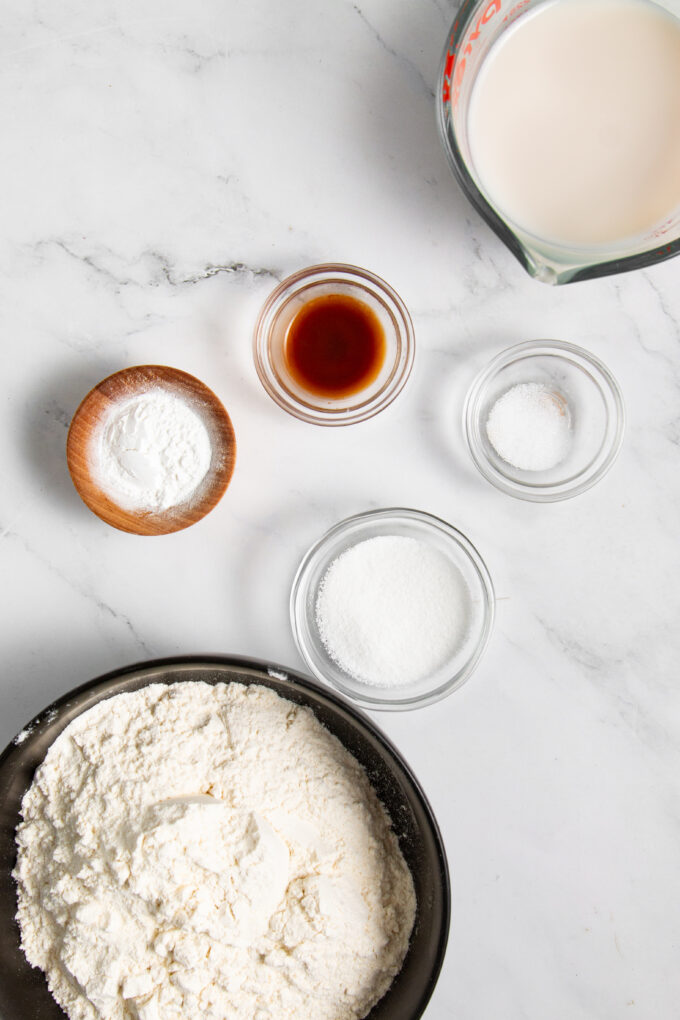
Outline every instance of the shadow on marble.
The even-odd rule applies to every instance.
[[[481,365],[506,345],[513,343],[494,336],[465,337],[457,348],[452,345],[450,350],[439,349],[429,352],[429,357],[423,360],[420,367],[417,420],[425,426],[423,439],[439,459],[442,471],[450,475],[452,485],[475,488],[483,482],[471,459],[464,436],[462,416],[466,394]]]
[[[79,404],[92,387],[120,366],[111,362],[103,362],[98,371],[90,366],[75,370],[61,370],[53,374],[51,378],[41,378],[33,392],[27,395],[24,415],[21,424],[20,440],[27,470],[34,474],[41,488],[45,489],[46,498],[62,503],[70,511],[79,506],[89,514],[79,498],[69,475],[66,460],[66,441],[71,420]]]
[[[231,559],[231,571],[238,576],[237,587],[241,594],[242,627],[240,631],[243,646],[261,649],[258,656],[265,659],[268,654],[268,634],[277,638],[270,653],[276,657],[281,658],[281,634],[288,634],[291,652],[285,657],[293,667],[300,659],[294,642],[289,615],[289,599],[294,578],[299,565],[309,548],[338,521],[363,510],[376,509],[380,503],[374,499],[349,498],[339,490],[335,499],[333,493],[325,492],[322,499],[313,498],[303,505],[294,496],[250,533],[250,539],[241,546],[238,559]]]
[[[424,218],[437,217],[431,224],[454,244],[463,240],[467,221],[483,222],[459,189],[449,168],[438,134],[435,106],[435,94],[442,52],[454,14],[454,6],[443,11],[437,3],[421,3],[412,5],[399,5],[388,37],[356,7],[357,12],[381,46],[381,58],[364,67],[361,82],[361,103],[351,113],[352,122],[356,124],[357,151],[370,168],[371,175],[382,180],[384,191],[396,193],[395,211],[398,215],[402,232],[421,227]],[[429,194],[428,201],[423,201],[423,194]],[[409,181],[412,189],[404,188]]]
[[[208,355],[211,366],[211,376],[202,380],[214,390],[230,412],[229,400],[239,403],[258,400],[267,405],[270,401],[256,374],[253,357],[253,332],[261,307],[278,282],[276,277],[245,270],[237,275],[217,275],[211,282],[213,295],[198,308],[194,323],[198,341]],[[294,263],[291,259],[291,272],[300,267],[298,258]]]

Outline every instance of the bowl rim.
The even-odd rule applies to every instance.
[[[475,376],[466,393],[462,413],[462,428],[469,453],[480,474],[501,491],[516,498],[539,503],[557,502],[579,495],[593,486],[610,470],[619,453],[624,439],[626,415],[622,391],[610,369],[595,354],[570,342],[551,339],[526,341],[503,350],[493,357]],[[504,474],[489,461],[476,436],[482,399],[488,384],[502,370],[517,362],[540,356],[554,357],[565,361],[585,372],[599,389],[604,399],[608,418],[613,427],[608,447],[601,458],[565,482],[555,482],[550,484],[526,483]]]
[[[486,563],[476,547],[464,533],[443,519],[425,511],[404,507],[388,507],[364,511],[345,518],[335,524],[310,546],[302,558],[293,579],[289,602],[290,621],[296,645],[306,665],[318,680],[331,685],[360,708],[373,711],[405,711],[425,707],[441,700],[460,688],[469,678],[478,665],[489,643],[493,630],[496,608],[496,596],[492,578]],[[362,693],[343,685],[340,680],[324,671],[324,666],[311,653],[302,635],[301,618],[308,618],[304,610],[312,566],[317,556],[339,536],[362,524],[374,522],[387,524],[394,522],[416,522],[445,535],[447,540],[453,542],[474,569],[479,580],[483,615],[480,635],[465,661],[449,680],[432,690],[413,697],[395,698],[393,693],[400,688],[383,688],[361,683]]]
[[[266,392],[279,407],[299,420],[315,425],[335,427],[351,425],[370,419],[391,404],[403,389],[411,373],[415,355],[415,332],[410,314],[403,300],[393,287],[381,277],[367,269],[347,263],[329,262],[311,265],[286,276],[267,297],[259,312],[253,328],[252,349],[256,373]],[[297,401],[288,392],[278,385],[268,355],[269,330],[274,314],[285,302],[290,291],[299,284],[321,282],[327,276],[332,283],[334,276],[346,276],[338,282],[355,286],[378,295],[387,302],[390,315],[401,341],[390,375],[380,389],[370,399],[359,399],[348,408],[325,409]]]
[[[292,701],[310,708],[319,719],[316,708],[328,702],[332,709],[349,716],[352,726],[364,731],[402,772],[424,817],[436,854],[437,883],[441,892],[441,924],[432,965],[418,997],[417,1007],[408,1020],[419,1020],[426,1008],[439,978],[446,954],[451,920],[451,879],[444,841],[432,807],[418,779],[398,748],[370,717],[341,694],[294,669],[263,660],[244,656],[207,653],[184,655],[141,661],[113,670],[77,686],[56,699],[34,717],[9,743],[0,755],[0,778],[8,772],[11,779],[19,771],[27,775],[19,800],[19,809],[8,819],[6,810],[2,810],[1,827],[4,841],[10,820],[14,851],[10,869],[0,869],[0,886],[10,881],[15,892],[16,886],[12,874],[16,861],[16,846],[14,835],[19,818],[21,801],[49,747],[70,722],[98,703],[118,694],[140,689],[153,683],[173,683],[187,680],[185,673],[192,669],[214,671],[214,677],[203,682],[247,682],[266,686]],[[44,734],[57,724],[59,728],[47,745],[33,753],[30,768],[22,761],[40,743]],[[384,1019],[384,1004],[388,991],[372,1008],[364,1020],[372,1020],[377,1012]],[[390,815],[393,830],[398,836],[398,820]],[[177,676],[160,679],[154,676],[160,671]],[[56,1002],[52,1000],[57,1013],[66,1016]],[[17,947],[19,943],[18,925],[14,919]],[[10,1020],[10,1015],[3,1015],[0,1007],[0,1020]],[[402,965],[403,970],[409,955],[408,950]],[[229,672],[238,674],[229,680]],[[309,693],[316,705],[306,698]]]

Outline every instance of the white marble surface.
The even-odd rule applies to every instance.
[[[448,0],[193,0],[101,0],[4,4],[2,40],[0,310],[4,354],[0,403],[1,744],[51,700],[96,674],[145,658],[192,652],[235,652],[301,668],[288,623],[288,589],[303,550],[336,520],[365,508],[405,504],[443,516],[469,534],[488,562],[498,593],[497,626],[487,654],[467,687],[433,708],[379,719],[413,766],[433,803],[448,847],[454,887],[453,922],[445,968],[426,1014],[427,1020],[673,1020],[680,1010],[680,798],[679,619],[680,265],[676,259],[647,271],[555,290],[530,280],[457,192],[435,134],[433,91],[440,53],[455,5]],[[68,423],[80,399],[100,378],[126,365],[163,362],[197,375],[216,391],[231,413],[240,446],[234,481],[218,509],[193,529],[160,539],[138,539],[104,526],[79,500],[67,474],[64,449]],[[402,295],[414,318],[418,353],[410,384],[390,409],[367,424],[336,430],[303,425],[276,408],[259,385],[251,360],[250,331],[259,306],[278,279],[307,264],[328,260],[355,262],[383,275]],[[476,474],[464,448],[459,416],[465,387],[489,357],[515,341],[559,337],[589,348],[606,362],[622,384],[629,417],[624,449],[612,472],[591,492],[563,504],[536,506],[501,495]]]

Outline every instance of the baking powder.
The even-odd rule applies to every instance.
[[[116,403],[93,437],[91,452],[91,471],[102,489],[116,504],[131,510],[165,510],[190,500],[209,469],[212,454],[210,438],[205,425],[197,413],[181,397],[162,388],[155,388]]]

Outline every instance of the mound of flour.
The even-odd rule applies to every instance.
[[[278,1020],[312,1015],[317,1020],[357,1020],[383,995],[403,961],[415,915],[414,885],[385,812],[360,765],[311,713],[263,687],[185,682],[169,686],[157,684],[102,702],[73,721],[52,745],[22,803],[23,820],[17,831],[18,919],[27,960],[46,971],[51,992],[72,1020]]]

